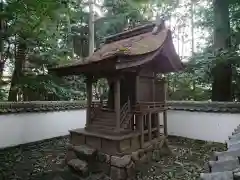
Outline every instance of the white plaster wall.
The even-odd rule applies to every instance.
[[[52,112],[42,113],[26,113],[16,114],[0,115],[0,148],[8,147],[16,145],[28,143],[51,138],[65,135],[69,134],[69,129],[81,128],[85,126],[85,121],[86,115],[85,110],[73,110],[71,111]]]
[[[0,148],[8,147],[12,146],[41,140],[60,136],[67,135],[70,129],[81,128],[85,127],[86,110],[73,110],[71,111],[52,112],[42,113],[27,113],[3,115],[0,115]],[[240,123],[240,114],[209,113],[198,112],[178,111],[174,111],[170,110],[172,111],[168,111],[168,131],[169,135],[173,135],[186,137],[196,139],[219,142],[224,142],[232,132]],[[162,122],[162,116],[160,113],[160,122]]]
[[[169,135],[173,135],[185,137],[202,140],[218,142],[222,142],[224,143],[232,133],[235,127],[236,128],[240,123],[240,114],[220,113],[208,113],[200,112],[178,111],[174,111],[170,110],[172,111],[168,111],[168,131]],[[162,115],[160,118],[162,119]]]

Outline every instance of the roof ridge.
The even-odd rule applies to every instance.
[[[105,38],[105,43],[103,44],[107,44],[117,41],[124,39],[130,38],[135,36],[149,32],[151,32],[154,27],[155,27],[155,23],[147,23],[149,24],[141,25],[139,26],[129,30],[125,31],[109,36]]]

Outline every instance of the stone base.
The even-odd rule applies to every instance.
[[[75,156],[72,154],[78,154],[79,152],[83,153],[84,152],[97,152],[90,155],[95,157],[90,159],[92,160],[84,159],[88,164],[88,168],[91,173],[103,172],[107,175],[114,180],[121,180],[134,179],[136,175],[136,167],[140,164],[149,162],[153,160],[158,161],[161,156],[171,153],[168,147],[167,140],[162,138],[160,139],[156,139],[150,142],[148,142],[148,146],[142,149],[137,149],[139,150],[121,156],[119,155],[113,155],[105,153],[95,149],[86,151],[86,149],[90,149],[89,147],[85,148],[83,147],[87,145],[75,146],[71,146],[74,148],[69,148],[69,152],[66,158],[68,162],[73,158],[81,158],[77,155]],[[76,169],[80,169],[81,168],[73,167]],[[84,149],[82,151],[80,147]]]
[[[122,154],[126,152],[130,152],[135,151],[140,148],[140,138],[139,140],[140,134],[137,132],[132,132],[124,135],[118,134],[112,135],[96,132],[88,131],[85,129],[76,129],[70,131],[71,138],[70,140],[72,145],[76,146],[81,145],[86,145],[88,146],[96,149],[107,154],[114,155],[118,155]]]

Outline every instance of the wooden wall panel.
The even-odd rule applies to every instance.
[[[164,81],[155,81],[155,101],[158,102],[163,102],[164,100],[164,92],[165,94],[164,89]]]
[[[139,83],[138,92],[139,90],[138,96],[138,100],[141,101],[150,102],[152,101],[153,93],[153,87],[152,78],[144,77],[139,77]]]

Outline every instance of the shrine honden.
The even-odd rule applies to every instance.
[[[82,61],[77,61],[73,63],[53,68],[49,70],[60,76],[74,75],[83,74],[86,78],[87,96],[86,127],[83,129],[78,129],[70,130],[71,143],[66,160],[67,164],[77,172],[87,176],[89,172],[103,171],[113,179],[132,179],[135,175],[135,166],[139,163],[143,163],[162,154],[164,148],[167,149],[167,115],[166,98],[167,84],[161,75],[166,73],[179,71],[184,68],[182,63],[174,48],[171,31],[165,27],[163,20],[158,22],[138,27],[106,38],[104,45],[91,56]],[[92,83],[100,78],[107,79],[109,87],[107,102],[102,101],[96,102],[92,102]],[[163,115],[163,122],[159,122],[159,114]]]

